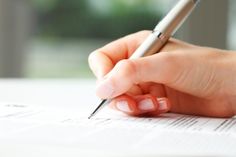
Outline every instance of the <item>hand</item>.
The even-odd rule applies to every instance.
[[[145,39],[151,31],[142,31],[125,37],[111,43],[91,53],[89,57],[89,63],[92,70],[98,79],[97,91],[97,95],[102,98],[114,98],[110,105],[114,108],[131,115],[150,115],[154,116],[168,111],[178,113],[219,117],[229,117],[235,115],[236,111],[236,53],[217,49],[196,46],[179,41],[171,38],[160,52],[151,56],[131,60],[127,59]]]

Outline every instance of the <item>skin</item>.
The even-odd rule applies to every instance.
[[[231,117],[235,115],[236,111],[236,53],[229,51],[192,45],[175,39],[170,39],[168,43],[164,46],[160,52],[154,55],[137,59],[128,60],[129,57],[146,38],[151,31],[142,31],[124,37],[108,44],[103,47],[98,49],[90,54],[89,59],[89,65],[96,77],[98,78],[96,92],[99,97],[113,99],[110,106],[132,116],[157,116],[162,113],[169,112],[214,117]],[[144,108],[141,106],[146,103],[150,104]]]

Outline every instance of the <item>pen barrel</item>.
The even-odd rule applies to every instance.
[[[168,40],[169,38],[165,36],[164,36],[159,32],[153,31],[146,39],[136,50],[133,54],[134,55],[131,55],[130,59],[134,59],[146,56],[151,55],[158,52],[165,44]]]
[[[151,55],[160,51],[161,48],[165,45],[168,40],[176,31],[182,24],[192,11],[196,5],[199,1],[200,0],[180,0],[176,5],[163,19],[154,29],[153,31],[147,38],[133,54],[130,58],[130,59],[134,59],[146,56]]]
[[[155,28],[154,31],[160,32],[166,36],[172,36],[176,31],[182,24],[192,11],[197,4],[199,0],[198,1],[194,0],[180,0],[175,6],[160,22]]]

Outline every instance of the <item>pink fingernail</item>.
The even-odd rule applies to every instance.
[[[166,99],[161,98],[157,98],[157,100],[159,104],[159,110],[164,110],[162,111],[168,110],[168,107]]]
[[[141,110],[146,111],[150,111],[155,109],[155,107],[151,99],[145,99],[141,101],[138,103],[138,108]]]
[[[124,112],[132,112],[127,102],[125,101],[118,101],[116,104],[117,109]]]

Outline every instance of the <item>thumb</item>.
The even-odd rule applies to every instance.
[[[177,90],[195,95],[197,95],[200,93],[205,94],[201,90],[205,89],[204,79],[209,81],[208,77],[212,77],[213,76],[208,76],[209,72],[208,66],[202,61],[198,60],[204,57],[197,57],[195,51],[194,53],[188,52],[178,52],[173,51],[169,52],[164,52],[160,53],[150,56],[137,59],[133,59],[123,60],[117,63],[116,65],[105,77],[97,86],[97,95],[102,98],[112,98],[120,95],[126,92],[135,84],[146,82],[152,82],[164,84],[168,86]],[[199,66],[199,62],[201,63]]]

